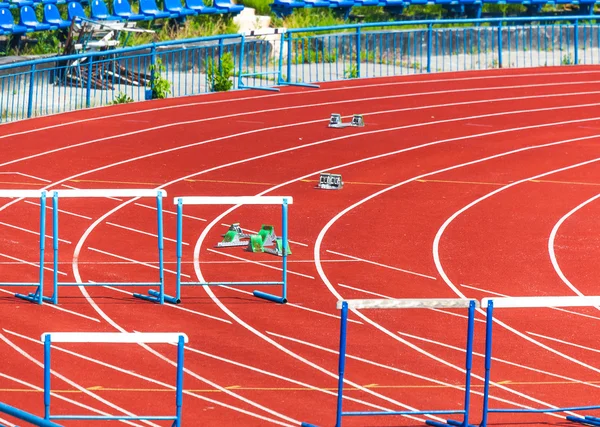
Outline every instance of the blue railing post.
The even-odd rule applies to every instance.
[[[502,21],[498,21],[498,28],[497,32],[498,32],[497,38],[498,37],[497,41],[498,51],[498,67],[502,69],[502,51],[503,47],[502,40]]]
[[[50,402],[51,380],[50,358],[51,344],[51,339],[50,334],[46,334],[44,338],[44,416],[45,420],[50,420]]]
[[[356,49],[357,53],[356,56],[356,60],[357,78],[361,78],[361,28],[357,26],[356,31]]]
[[[427,37],[427,73],[431,73],[432,50],[432,28],[433,24],[429,22],[428,26]]]
[[[579,61],[579,56],[578,52],[579,40],[578,31],[579,27],[578,23],[578,19],[575,20],[574,29],[574,64],[572,65],[578,65]]]
[[[151,60],[150,69],[150,94],[146,93],[146,100],[152,99],[154,98],[155,84],[155,78],[156,72],[155,68],[156,64],[156,45],[153,43],[151,47],[151,51],[150,62]]]
[[[291,79],[292,59],[293,39],[291,33],[287,33],[287,77],[287,82],[291,84]]]
[[[244,86],[242,78],[243,70],[244,55],[245,55],[244,51],[245,45],[245,37],[242,33],[241,41],[241,45],[239,51],[240,51],[239,64],[238,83],[238,87],[241,88]]]
[[[219,72],[222,73],[222,58],[221,60],[223,53],[223,38],[219,39],[218,51],[219,61]]]
[[[90,108],[91,104],[91,84],[93,72],[93,56],[89,57],[88,73],[88,77],[86,87],[86,108]]]
[[[35,82],[36,65],[35,63],[31,65],[29,83],[28,103],[27,112],[27,117],[30,118],[32,117],[33,107],[33,97]]]

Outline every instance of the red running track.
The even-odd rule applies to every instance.
[[[3,188],[166,188],[165,236],[175,238],[172,195],[292,195],[296,203],[290,207],[290,304],[282,306],[255,299],[246,288],[184,288],[181,306],[159,306],[131,298],[132,288],[61,288],[59,307],[30,305],[11,296],[17,288],[0,288],[0,400],[38,414],[43,412],[40,334],[51,331],[183,331],[191,338],[186,355],[184,426],[189,426],[334,424],[339,317],[334,305],[339,298],[428,298],[597,294],[600,202],[596,198],[600,183],[600,69],[589,67],[560,67],[348,81],[322,85],[321,89],[284,88],[279,94],[248,91],[102,108],[2,125],[0,179]],[[346,410],[448,409],[461,407],[464,359],[465,319],[457,312],[421,310],[352,313],[349,329]],[[494,408],[600,404],[597,327],[600,315],[595,308],[498,311],[492,393]],[[174,408],[174,347],[63,345],[53,352],[53,414],[171,414]],[[60,281],[156,281],[155,218],[151,200],[125,201],[105,200],[61,202]],[[183,273],[193,280],[278,280],[277,259],[268,255],[213,248],[230,222],[255,230],[264,222],[281,229],[279,209],[243,207],[228,213],[228,206],[186,207]],[[35,281],[37,259],[37,223],[38,207],[28,202],[3,200],[0,206],[0,281]],[[480,420],[484,344],[483,315],[477,315],[471,422]],[[562,415],[491,415],[491,424],[562,424]],[[421,425],[425,417],[345,418],[344,425]],[[331,113],[365,115],[365,128],[330,129],[325,126]],[[314,189],[320,171],[342,172],[346,184],[341,192]],[[174,293],[175,243],[165,241],[167,293]],[[130,422],[134,425],[167,425],[163,423]],[[213,222],[204,240],[199,234]]]

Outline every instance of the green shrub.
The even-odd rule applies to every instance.
[[[212,91],[221,92],[230,90],[233,86],[232,76],[233,78],[234,63],[232,54],[228,52],[220,56],[220,67],[219,65],[219,61],[215,61],[213,58],[209,58],[207,66],[207,74],[210,87]]]
[[[113,100],[113,101],[109,104],[114,105],[129,103],[133,102],[134,100],[126,94],[124,93],[119,93]]]
[[[152,80],[151,84],[152,92],[152,99],[163,99],[167,97],[171,92],[171,83],[166,79],[162,77],[162,73],[165,72],[165,68],[160,58],[157,58],[155,64],[150,66],[150,71],[152,74]]]

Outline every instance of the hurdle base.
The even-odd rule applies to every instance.
[[[161,304],[160,297],[160,293],[152,290],[147,291],[151,295],[145,295],[137,293],[132,293],[133,297],[147,301],[148,301]],[[157,294],[155,296],[153,292]]]
[[[567,416],[566,419],[572,422],[578,423],[580,424],[596,426],[600,426],[600,418],[595,417],[591,416],[586,416],[583,418],[575,416]]]
[[[304,422],[302,422],[301,425],[301,427],[319,427],[317,426],[316,425]]]
[[[293,86],[303,87],[310,88],[320,88],[320,85],[305,83],[294,83],[282,81],[280,81],[279,80],[278,85]]]
[[[477,426],[469,424],[465,424],[464,420],[463,422],[450,419],[448,419],[445,423],[431,420],[427,420],[425,421],[426,425],[437,427],[445,427],[449,426],[460,427],[477,427]]]
[[[15,297],[34,303],[39,304],[41,304],[39,300],[39,294],[37,293],[30,293],[27,295],[17,293],[16,292]],[[42,302],[47,302],[49,303],[56,304],[56,302],[54,298],[43,296],[42,297]]]
[[[262,90],[275,92],[279,92],[281,90],[279,89],[274,87],[260,86],[254,86],[240,85],[238,84],[239,89]]]
[[[181,303],[181,299],[164,294],[164,302],[165,302],[172,304],[176,304],[174,305]],[[147,292],[151,295],[157,297],[161,294],[160,293],[152,289]]]
[[[285,304],[287,303],[287,299],[286,298],[277,296],[263,292],[254,290],[256,291],[253,291],[253,295],[256,297],[281,304]]]

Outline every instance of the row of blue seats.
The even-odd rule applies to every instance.
[[[348,11],[353,7],[370,6],[378,6],[383,7],[401,12],[405,8],[412,5],[421,5],[464,6],[481,6],[485,4],[510,4],[530,6],[540,9],[545,5],[570,4],[580,5],[584,6],[588,9],[600,0],[276,0],[270,5],[272,10],[279,16],[285,16],[290,14],[294,9],[305,8],[335,8],[344,9]]]
[[[68,19],[63,19],[57,5],[57,0],[47,0],[43,5],[43,21],[39,23],[33,6],[27,5],[20,7],[20,17],[19,24],[15,24],[9,5],[5,3],[0,3],[0,35],[7,34],[22,34],[28,32],[52,30],[69,27],[72,21],[81,18],[89,18],[100,21],[137,21],[170,18],[181,18],[192,15],[203,14],[224,14],[228,13],[237,14],[242,10],[243,6],[234,4],[229,0],[214,0],[213,6],[206,6],[202,0],[185,0],[185,7],[181,4],[180,0],[164,0],[164,10],[160,9],[154,0],[139,0],[139,13],[134,13],[128,0],[113,0],[113,14],[110,13],[106,3],[102,0],[92,0],[90,7],[91,15],[88,17],[82,5],[77,1],[72,1],[67,4]]]

